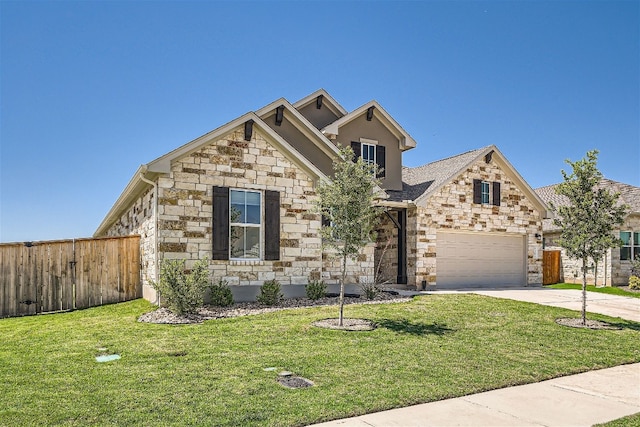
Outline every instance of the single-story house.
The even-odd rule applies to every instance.
[[[283,97],[256,111],[249,112],[151,162],[140,166],[96,231],[95,236],[141,235],[143,296],[152,301],[157,297],[149,281],[157,280],[162,259],[186,259],[188,264],[207,256],[213,277],[226,279],[240,298],[251,298],[264,281],[277,278],[287,295],[304,295],[304,284],[321,279],[333,287],[340,277],[340,265],[323,246],[320,235],[321,217],[312,211],[317,182],[332,178],[332,161],[338,157],[338,146],[350,145],[357,155],[382,167],[381,182],[386,195],[378,203],[385,208],[376,243],[371,243],[349,267],[347,282],[354,284],[372,281],[377,268],[388,282],[416,289],[426,285],[436,289],[475,286],[525,286],[542,282],[542,224],[547,215],[546,205],[495,146],[489,146],[414,168],[402,167],[402,155],[416,146],[416,142],[380,104],[373,100],[348,113],[326,90],[319,90],[292,104]]]
[[[602,179],[598,185],[614,193],[620,193],[619,202],[627,205],[629,209],[622,226],[614,231],[623,242],[623,247],[610,249],[599,263],[596,282],[600,285],[615,286],[627,285],[632,265],[632,260],[640,256],[640,187],[622,183],[607,179]],[[561,234],[561,230],[555,225],[553,219],[544,219],[543,226],[544,246],[546,250],[561,250],[561,263],[560,280],[569,283],[582,283],[582,261],[574,260],[566,256],[565,250],[558,245],[557,241]],[[557,206],[566,206],[569,202],[567,198],[556,193],[557,184],[536,189],[536,193],[547,203],[551,203]],[[596,272],[593,265],[589,265],[587,271],[587,280],[588,284],[594,284]]]

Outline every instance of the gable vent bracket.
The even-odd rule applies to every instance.
[[[485,155],[485,163],[490,163],[492,159],[492,156],[494,152],[492,149],[490,152]]]
[[[283,119],[283,115],[285,107],[284,105],[280,105],[280,106],[276,108],[275,124],[276,126],[280,126],[282,123]]]
[[[375,106],[372,106],[367,109],[366,118],[367,121],[371,121],[373,117],[373,112],[375,108]]]
[[[245,141],[250,141],[252,137],[253,128],[254,120],[251,119],[245,122],[244,134],[245,133],[244,137]]]

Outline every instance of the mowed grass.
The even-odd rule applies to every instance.
[[[575,311],[467,294],[422,296],[408,303],[345,306],[345,316],[373,319],[380,325],[374,332],[346,332],[312,327],[312,321],[337,316],[337,307],[308,308],[180,326],[136,323],[136,318],[153,307],[141,300],[67,313],[0,320],[0,425],[151,425],[282,426],[301,425],[468,394],[580,372],[640,361],[640,324],[596,315],[588,316],[618,324],[620,330],[587,330],[558,326],[555,318],[579,315]],[[313,381],[316,386],[304,389],[286,389],[276,382],[277,371],[287,370]],[[102,346],[122,356],[120,360],[104,363],[94,361]],[[275,366],[276,372],[263,370]]]
[[[640,292],[632,292],[622,289],[615,287],[608,286],[606,287],[597,287],[593,285],[587,285],[587,292],[595,292],[629,297],[640,298]],[[560,283],[562,284],[547,285],[544,287],[555,289],[565,289],[582,290],[582,285],[580,284]]]

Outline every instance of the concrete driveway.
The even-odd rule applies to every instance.
[[[485,290],[471,289],[459,292],[464,292],[495,297],[535,303],[581,311],[582,305],[582,292],[578,290],[564,290],[535,287],[530,288],[502,289],[489,289]],[[594,292],[587,292],[587,312],[595,313],[640,322],[640,298],[625,297]]]

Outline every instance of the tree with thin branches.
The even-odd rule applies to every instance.
[[[561,228],[561,235],[559,243],[566,251],[568,257],[582,261],[583,280],[582,287],[582,325],[586,325],[586,305],[587,295],[586,291],[588,263],[590,259],[595,263],[602,258],[608,249],[621,246],[621,241],[613,235],[615,227],[622,224],[627,211],[627,207],[619,203],[619,193],[613,193],[603,187],[598,185],[603,177],[597,166],[597,150],[588,151],[585,158],[574,162],[565,160],[572,168],[572,172],[568,173],[562,170],[564,181],[556,187],[556,193],[566,197],[569,203],[561,206],[555,206],[552,202],[551,209],[558,214],[554,220],[555,225]]]
[[[375,230],[382,212],[382,208],[375,206],[376,191],[379,187],[379,182],[376,178],[379,171],[377,165],[367,162],[360,157],[354,160],[354,153],[350,147],[346,147],[340,150],[340,156],[333,164],[334,175],[331,181],[319,183],[317,191],[319,197],[316,202],[317,211],[326,219],[325,224],[322,228],[323,245],[335,250],[336,254],[341,260],[341,272],[339,306],[339,326],[343,326],[344,295],[347,265],[347,260],[351,258],[355,261],[362,250],[368,243],[375,241]]]

